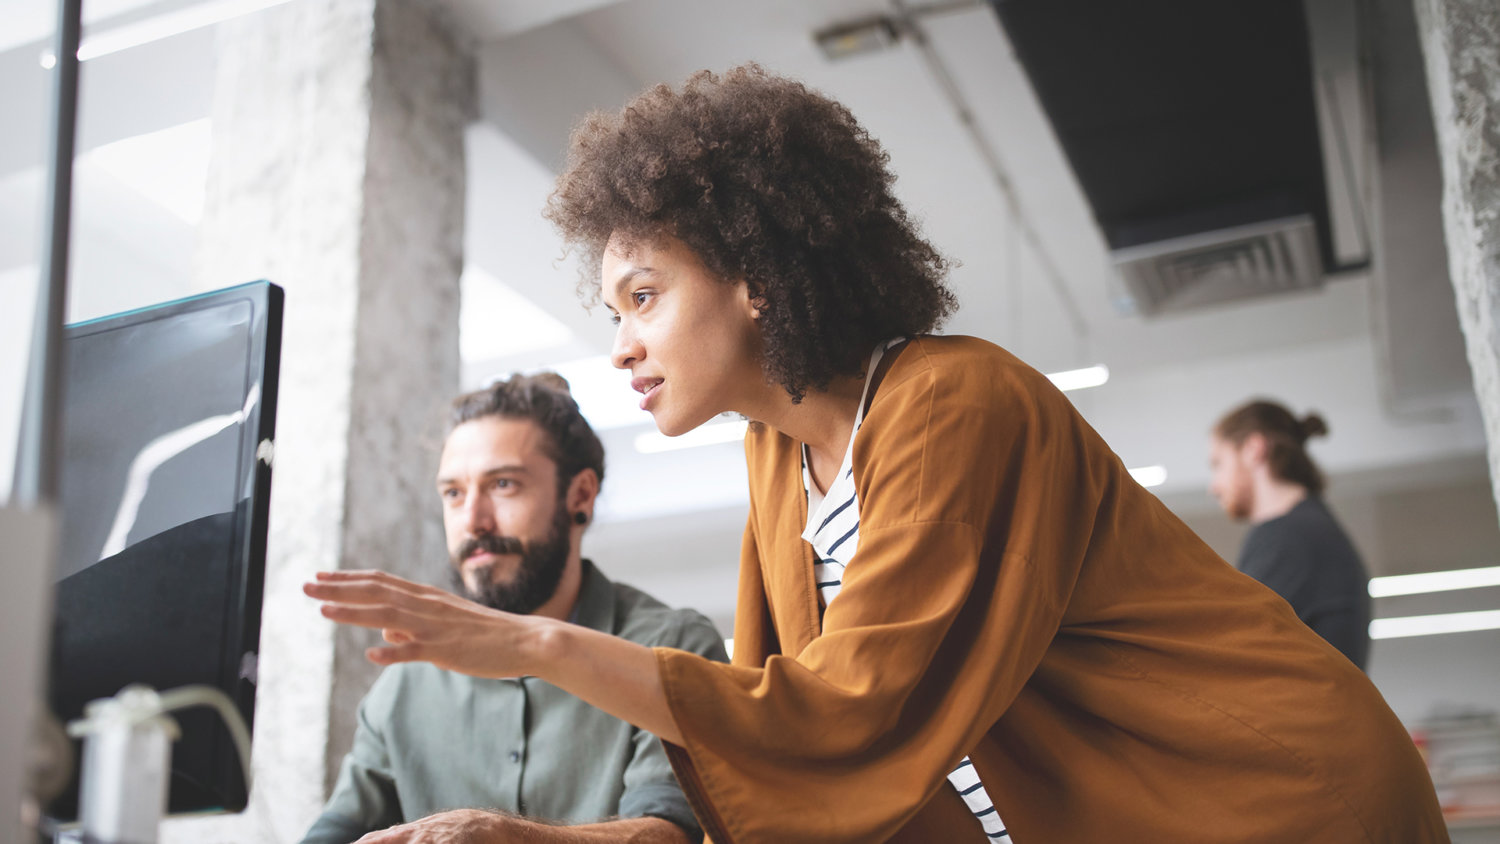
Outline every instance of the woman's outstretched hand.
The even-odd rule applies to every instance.
[[[381,630],[387,644],[366,650],[367,659],[382,665],[422,660],[444,669],[478,677],[499,678],[534,675],[568,691],[595,706],[678,745],[684,741],[669,708],[652,649],[609,634],[549,618],[500,612],[432,586],[415,583],[380,571],[318,572],[314,581],[304,584],[304,593],[322,602],[321,614],[336,622]]]
[[[304,584],[303,593],[322,602],[321,613],[335,622],[381,630],[387,645],[368,648],[366,658],[380,665],[414,661],[427,661],[441,668],[478,677],[514,677],[530,674],[543,627],[557,623],[545,618],[512,614],[492,609],[436,587],[420,584],[380,571],[317,572],[315,580]]]

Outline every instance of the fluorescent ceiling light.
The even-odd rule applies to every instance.
[[[599,355],[525,370],[526,372],[553,371],[568,381],[570,393],[579,406],[580,411],[596,432],[626,427],[654,424],[653,416],[639,407],[641,396],[631,388],[628,374],[614,367],[609,355]],[[461,324],[470,310],[467,301],[460,314]],[[493,377],[488,383],[510,376],[508,372]],[[482,310],[469,319],[481,318],[486,315]]]
[[[580,410],[596,431],[638,425],[653,424],[653,417],[638,406],[642,396],[630,387],[630,375],[614,367],[609,355],[600,355],[555,365],[550,368],[569,381],[571,394],[579,405]]]
[[[733,442],[743,440],[749,424],[743,420],[704,424],[677,437],[668,437],[654,431],[641,434],[635,438],[635,446],[638,452],[648,454],[701,446]]]
[[[1370,621],[1369,632],[1372,639],[1385,639],[1500,629],[1500,610],[1464,612],[1377,619]]]
[[[1385,597],[1500,586],[1500,566],[1391,576],[1371,578],[1368,589],[1371,597]]]
[[[77,54],[79,61],[85,61],[216,24],[238,17],[285,3],[290,0],[211,0],[107,30],[96,35],[88,35],[81,40]],[[42,67],[50,69],[56,65],[56,55],[50,50],[42,53],[40,60]]]
[[[85,159],[136,192],[169,211],[193,227],[201,222],[211,143],[211,119],[201,119],[103,145],[88,152]]]
[[[1161,485],[1166,481],[1167,472],[1164,466],[1157,465],[1128,469],[1129,473],[1141,486],[1149,488]]]
[[[510,287],[475,265],[467,265],[461,278],[460,341],[461,358],[467,362],[491,360],[511,355],[557,347],[571,342],[574,338],[573,331]]]
[[[640,396],[629,386],[629,376],[614,368],[607,354],[557,365],[554,369],[570,381],[572,393],[589,422],[597,430],[653,423],[652,416],[639,409]],[[1108,378],[1108,369],[1103,365],[1047,375],[1063,391],[1102,385]],[[646,447],[657,451],[711,444],[729,440],[695,441],[685,436],[677,438],[660,438],[674,444],[666,447],[659,440],[642,435],[649,443]],[[1148,478],[1157,477],[1165,478],[1165,470],[1160,467],[1147,467]],[[1162,481],[1143,484],[1151,487]]]
[[[1098,365],[1079,369],[1051,373],[1046,376],[1060,390],[1064,392],[1101,386],[1109,380],[1108,366]]]

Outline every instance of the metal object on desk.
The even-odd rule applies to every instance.
[[[161,696],[147,686],[129,686],[114,697],[93,701],[86,707],[86,717],[67,726],[70,735],[84,739],[80,820],[84,840],[122,844],[155,844],[166,807],[172,742],[180,734],[176,723],[165,714]]]

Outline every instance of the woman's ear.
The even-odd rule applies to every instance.
[[[751,288],[748,282],[742,280],[737,283],[741,289],[742,301],[748,315],[752,319],[758,319],[766,305],[766,300],[764,294]]]

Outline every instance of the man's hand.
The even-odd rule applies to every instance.
[[[425,660],[441,668],[478,677],[500,678],[535,673],[528,669],[536,650],[536,633],[552,620],[497,611],[438,588],[408,581],[388,573],[376,571],[318,572],[315,581],[304,584],[304,593],[323,602],[321,613],[332,621],[381,630],[387,646],[369,648],[365,656],[380,665]]]
[[[683,829],[672,822],[653,817],[617,820],[579,826],[552,826],[505,813],[465,809],[439,813],[416,821],[365,835],[355,844],[519,844],[604,844],[608,842],[639,842],[643,844],[688,844],[690,838]]]
[[[511,841],[515,840],[506,835],[505,826],[513,818],[502,814],[469,809],[438,813],[415,821],[368,834],[359,839],[355,844],[449,844]]]

